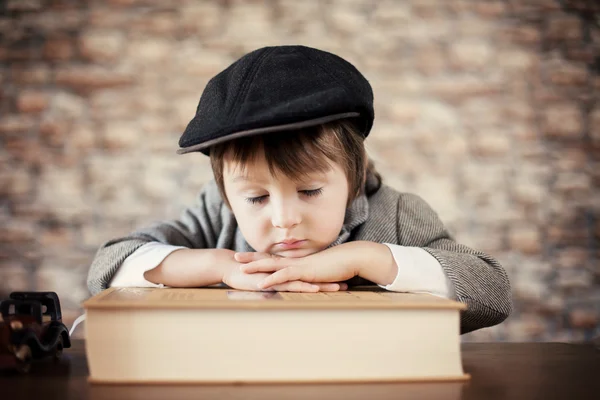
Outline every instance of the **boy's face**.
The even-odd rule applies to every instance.
[[[256,251],[274,254],[284,257],[302,257],[323,250],[333,242],[339,234],[343,224],[348,196],[348,184],[344,171],[336,164],[330,161],[331,169],[325,173],[319,172],[311,173],[301,181],[294,181],[281,173],[271,175],[266,161],[263,156],[248,164],[243,172],[237,164],[225,157],[223,170],[225,192],[240,229],[246,240]]]

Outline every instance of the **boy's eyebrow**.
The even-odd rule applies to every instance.
[[[234,183],[241,182],[251,182],[264,183],[265,181],[261,179],[256,179],[252,177],[250,177],[246,175],[239,175],[232,179],[233,184]]]
[[[239,175],[231,179],[233,183],[243,182],[262,183],[268,183],[268,181],[262,179],[258,179],[250,176],[243,175]],[[322,181],[326,180],[324,174],[320,174],[317,176],[313,175],[304,179],[299,179],[297,183],[302,183],[306,184],[315,181]]]

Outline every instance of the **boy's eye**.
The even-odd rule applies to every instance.
[[[248,203],[253,204],[260,204],[264,202],[268,196],[269,195],[263,195],[263,196],[247,198],[245,199]]]
[[[309,190],[305,190],[299,191],[305,195],[310,197],[315,196],[322,194],[323,190],[323,188],[319,188],[317,189]]]

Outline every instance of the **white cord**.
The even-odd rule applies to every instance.
[[[69,336],[71,336],[76,327],[83,321],[86,319],[86,315],[85,313],[76,318],[71,329],[69,333]]]

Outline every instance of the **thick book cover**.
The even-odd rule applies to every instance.
[[[85,335],[91,383],[238,383],[440,381],[469,379],[463,371],[460,350],[460,310],[465,309],[465,304],[426,294],[395,293],[382,290],[358,290],[324,293],[249,292],[218,288],[180,289],[168,288],[111,288],[85,301],[86,316]]]

